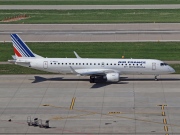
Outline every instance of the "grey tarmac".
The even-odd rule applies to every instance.
[[[78,10],[97,9],[180,9],[180,4],[165,4],[161,5],[0,5],[0,9],[7,10],[12,9],[19,10]]]
[[[72,75],[0,75],[0,134],[34,134],[38,135],[43,134],[49,135],[52,134],[67,134],[76,135],[81,134],[85,135],[104,134],[124,134],[133,135],[137,134],[150,135],[156,134],[160,135],[169,134],[180,134],[180,89],[180,75],[167,75],[159,76],[159,81],[154,81],[153,76],[141,75],[135,75],[121,76],[121,81],[117,83],[103,83],[91,84],[88,77],[79,77]],[[50,120],[50,128],[46,129],[32,126],[28,126],[27,121],[26,122],[28,115],[29,117],[42,119],[43,124],[46,120]]]
[[[163,42],[176,41],[180,41],[180,23],[130,23],[128,24],[121,23],[117,24],[0,24],[0,42],[11,42],[10,36],[8,36],[12,33],[16,33],[19,34],[24,41],[29,42],[149,42],[147,41],[154,42]]]

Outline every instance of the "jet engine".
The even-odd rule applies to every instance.
[[[118,82],[119,80],[119,73],[107,73],[106,76],[107,82]]]

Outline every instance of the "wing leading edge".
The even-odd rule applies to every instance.
[[[78,74],[84,76],[88,76],[95,75],[102,76],[107,74],[108,73],[119,73],[119,71],[111,69],[73,69],[70,65],[71,72],[75,74]]]

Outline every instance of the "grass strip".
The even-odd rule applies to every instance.
[[[37,43],[28,43],[26,44],[30,47],[33,52],[44,57],[55,58],[74,58],[75,56],[73,52],[74,51],[76,51],[81,57],[86,58],[121,58],[124,54],[125,58],[156,59],[167,61],[180,60],[180,54],[179,56],[180,48],[179,42],[136,42],[134,43],[130,42],[126,42],[98,43],[89,43],[85,42],[79,43],[75,42],[71,43],[62,43],[64,42],[56,43],[39,43],[35,42]],[[14,55],[12,44],[13,43],[0,43],[0,61],[7,61],[8,59],[12,59],[10,55]]]
[[[0,21],[0,24],[4,23],[7,24],[23,24],[21,23],[30,24],[60,24],[69,23],[67,24],[77,23],[81,24],[82,23],[155,23],[153,22],[160,23],[179,23],[180,21],[180,9],[131,9],[125,10],[121,9],[123,10],[0,10],[0,20],[2,20],[8,17],[14,17],[23,14],[25,14],[30,17],[26,19],[10,22],[4,22]]]
[[[180,1],[178,0],[0,0],[0,5],[137,5],[154,4],[180,4]]]
[[[1,75],[6,74],[52,74],[52,73],[41,71],[29,68],[24,67],[17,65],[6,64],[2,65],[0,63],[0,73]],[[180,64],[172,64],[169,66],[172,66],[176,71],[175,75],[176,74],[180,74]]]
[[[3,64],[1,65],[0,63],[0,74],[52,74],[52,73],[41,71],[34,69],[29,68],[20,66],[19,65],[9,64]]]

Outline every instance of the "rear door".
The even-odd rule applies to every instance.
[[[43,64],[43,68],[46,69],[48,68],[48,61],[44,61]]]

